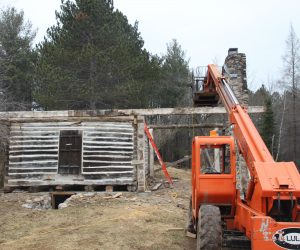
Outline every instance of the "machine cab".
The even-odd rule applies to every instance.
[[[194,211],[196,214],[201,204],[209,204],[219,206],[221,211],[221,214],[229,216],[233,213],[233,206],[235,201],[236,189],[236,166],[235,168],[236,161],[234,139],[230,136],[199,136],[194,138],[192,148],[192,186],[194,189],[192,193],[193,199],[193,205]]]

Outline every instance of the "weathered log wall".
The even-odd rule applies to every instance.
[[[134,121],[120,122],[94,122],[46,122],[14,123],[10,126],[9,149],[9,157],[7,183],[8,186],[24,186],[47,185],[70,185],[74,184],[91,185],[132,185],[137,182],[135,166],[132,163],[136,154],[136,147],[137,143],[134,140],[136,131]],[[60,166],[59,162],[60,154],[64,154],[60,149],[60,136],[62,131],[79,131],[82,136],[82,142],[80,155],[81,157],[80,170],[78,175],[64,174],[59,173]]]
[[[9,140],[9,160],[5,168],[5,186],[9,187],[26,186],[63,185],[129,185],[137,187],[139,191],[145,191],[148,176],[153,174],[153,151],[149,146],[144,131],[145,115],[181,115],[209,113],[213,112],[222,114],[226,111],[221,107],[209,108],[196,108],[153,109],[137,110],[119,110],[71,111],[40,111],[18,112],[6,112],[0,113],[0,122],[8,125],[10,131]],[[80,163],[66,166],[61,154],[68,149],[68,143],[62,141],[62,133],[76,131],[80,146],[71,150],[80,150],[80,155],[73,158],[79,158]],[[249,107],[249,112],[263,112],[263,107]],[[62,142],[63,147],[59,146]],[[63,170],[65,166],[67,171]]]

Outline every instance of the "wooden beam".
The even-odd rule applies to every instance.
[[[224,124],[220,123],[215,123],[213,124],[178,124],[160,125],[148,125],[147,124],[148,128],[157,129],[169,129],[186,128],[223,128],[224,126]]]
[[[95,120],[103,119],[103,121],[108,120],[117,121],[128,120],[133,119],[133,116],[169,115],[178,115],[201,114],[226,114],[226,111],[224,107],[186,107],[184,108],[168,108],[146,109],[122,109],[100,110],[75,110],[53,111],[30,111],[8,112],[0,112],[0,121],[4,122],[8,120],[12,122],[23,121],[31,120],[36,122],[45,120],[52,121],[61,121],[82,120],[83,118],[90,121]],[[248,106],[248,113],[261,113],[265,111],[265,108],[262,106]]]
[[[137,142],[136,141],[137,146],[136,153],[136,160],[137,160],[141,161],[139,162],[141,163],[136,165],[137,173],[138,191],[143,193],[146,189],[146,175],[145,170],[146,170],[145,153],[145,135],[144,130],[145,118],[142,116],[138,116],[137,119],[137,128],[136,132]]]
[[[24,178],[16,179],[8,179],[8,183],[5,185],[8,187],[32,186],[55,185],[130,185],[134,184],[134,179],[131,177],[118,177],[110,178],[108,177],[104,179],[85,179],[84,176],[82,180],[74,179],[69,179],[55,178],[55,174],[52,180],[44,180],[28,179]]]
[[[36,112],[32,114],[21,114],[17,116],[15,116],[15,114],[0,115],[0,122],[1,124],[5,123],[7,126],[7,121],[10,122],[16,122],[14,123],[23,122],[43,122],[47,121],[52,122],[65,122],[69,121],[78,122],[84,121],[95,122],[132,122],[135,118],[132,116],[121,115],[117,116],[96,116],[92,117],[86,116],[64,116],[63,114],[59,114],[56,116],[51,117],[51,114],[47,113],[53,111],[38,111],[42,113],[40,114],[35,114],[38,112]],[[26,112],[30,112],[32,111],[28,111]]]
[[[200,114],[225,114],[227,113],[224,107],[186,107],[184,108],[170,108],[148,109],[142,109],[122,110],[118,110],[119,113],[122,113],[128,115],[142,115],[146,116],[157,115],[179,115]],[[249,106],[248,108],[248,112],[251,113],[261,113],[265,112],[265,108],[262,106]]]
[[[185,156],[182,158],[174,162],[168,163],[167,164],[168,167],[174,167],[181,163],[188,161],[191,159],[191,155],[186,155],[188,156]]]
[[[149,170],[149,175],[152,177],[154,177],[154,150],[151,144],[150,140],[148,140],[148,150],[149,148],[148,154]],[[153,138],[154,138],[153,135],[154,132],[153,129],[150,128],[149,131],[152,137]]]

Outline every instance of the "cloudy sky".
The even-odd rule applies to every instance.
[[[294,0],[178,0],[115,0],[114,5],[128,17],[130,23],[139,22],[139,29],[144,40],[146,49],[152,53],[160,55],[166,52],[166,44],[175,38],[186,52],[191,67],[201,66],[216,62],[222,64],[229,48],[236,47],[247,55],[249,88],[255,89],[262,84],[277,80],[280,76],[282,67],[282,57],[285,51],[285,41],[292,23],[298,38],[300,34],[300,0]],[[26,19],[30,20],[34,27],[38,29],[37,42],[42,40],[47,28],[55,23],[55,10],[59,10],[61,0],[0,0],[0,7],[11,6],[24,10]]]

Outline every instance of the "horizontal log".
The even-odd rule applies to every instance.
[[[129,155],[121,156],[123,155],[102,155],[104,154],[90,155],[86,154],[86,152],[84,152],[83,157],[84,159],[91,158],[120,158],[124,159],[122,158],[127,158],[131,159],[132,157]]]
[[[39,175],[51,174],[55,174],[57,172],[29,172],[25,173],[8,173],[9,176],[17,176],[15,175],[19,176],[28,175],[28,176]]]
[[[121,131],[122,132],[133,132],[133,128],[125,127],[127,128],[119,127],[112,127],[114,128],[108,127],[91,127],[93,126],[85,127],[80,126],[76,127],[72,126],[68,127],[69,126],[53,127],[49,126],[39,127],[21,127],[12,125],[11,127],[12,131],[16,132],[21,131],[29,131],[36,130],[42,132],[51,132],[51,133],[62,130],[83,130],[88,131],[88,130],[100,132],[107,132],[108,129],[108,131],[117,132]]]
[[[48,173],[55,174],[57,173],[57,169],[53,168],[52,169],[50,168],[34,168],[20,169],[16,169],[14,168],[9,170],[8,174],[15,175],[13,176],[20,174],[18,175],[23,175],[39,173]]]
[[[36,111],[4,112],[0,112],[0,120],[7,121],[7,120],[11,121],[32,120],[36,119],[36,121],[41,120],[46,120],[53,121],[64,118],[68,118],[66,121],[72,120],[70,118],[80,119],[85,118],[91,118],[95,117],[99,119],[100,117],[121,118],[120,116],[134,116],[139,115],[143,116],[156,115],[178,115],[201,114],[223,114],[227,113],[224,107],[196,107],[194,108],[187,107],[183,108],[170,108],[148,109],[128,109],[96,110],[75,110],[53,111]],[[248,106],[248,113],[260,113],[265,111],[265,108],[262,106]]]
[[[157,129],[168,129],[185,128],[219,128],[223,128],[224,124],[220,123],[215,123],[213,124],[177,124],[159,125],[148,125],[147,124],[148,128]]]
[[[57,153],[58,148],[56,147],[52,149],[32,149],[16,150],[10,150],[9,153],[11,154],[16,153],[31,152],[53,152]]]
[[[88,136],[84,136],[84,139],[87,140],[132,140],[132,137],[120,137],[116,136],[114,137],[110,136],[104,137],[106,136],[93,136],[95,137]]]
[[[9,160],[12,162],[21,162],[19,161],[25,162],[29,160],[31,161],[40,160],[47,160],[52,159],[50,160],[58,159],[58,155],[44,155],[40,154],[42,155],[9,155]]]
[[[39,161],[30,161],[14,162],[9,162],[9,165],[14,165],[23,164],[21,165],[26,164],[37,164],[52,163],[57,163],[57,160],[41,160]]]
[[[39,154],[35,155],[10,155],[9,158],[28,158],[33,157],[31,158],[38,157],[58,157],[58,154],[51,154],[47,155],[43,154]]]
[[[34,143],[33,144],[41,143],[46,144],[50,142],[51,143],[58,143],[58,139],[53,139],[37,140],[38,139],[32,140],[25,139],[23,140],[9,140],[10,143],[17,144],[24,143],[22,144],[26,143],[30,144]]]
[[[36,167],[32,167],[34,168],[30,167],[26,168],[16,167],[10,167],[9,170],[57,170],[57,167],[38,167],[40,168]]]
[[[131,177],[118,177],[114,178],[96,179],[87,179],[83,177],[83,180],[78,180],[66,179],[62,179],[61,176],[59,178],[52,180],[47,180],[39,179],[41,180],[31,179],[22,178],[16,179],[8,179],[8,181],[7,186],[11,187],[28,186],[34,186],[53,185],[129,185],[134,184],[134,179]],[[55,178],[55,175],[52,176]]]
[[[84,150],[84,154],[87,155],[89,153],[97,153],[101,154],[102,153],[117,154],[119,155],[119,154],[123,155],[121,154],[130,154],[133,152],[131,151],[112,151],[106,150],[108,151],[104,150]],[[110,156],[114,156],[116,155],[112,155]]]
[[[135,172],[131,171],[115,171],[99,172],[84,172],[83,170],[82,174],[97,175],[110,175],[119,174],[117,175],[126,174],[132,174]]]
[[[58,138],[59,136],[59,130],[55,131],[40,131],[36,130],[26,131],[19,130],[17,131],[12,129],[11,132],[11,138],[16,138],[20,139],[21,138]],[[95,138],[102,136],[105,137],[105,135],[109,135],[111,137],[124,138],[132,139],[133,137],[133,131],[129,132],[109,131],[99,131],[91,130],[94,132],[84,131],[84,137],[87,136]],[[83,130],[83,128],[79,129],[76,130]]]
[[[44,145],[10,145],[9,148],[54,148],[58,149],[58,144],[48,144]]]
[[[106,173],[113,170],[110,168],[104,169],[100,169],[96,168],[94,169],[84,169],[83,175],[84,174],[89,174],[98,173],[100,172],[102,173]],[[121,173],[116,175],[117,176],[130,176],[130,174],[126,173],[127,174],[122,174],[122,172],[127,171],[131,171],[134,169],[130,168],[122,168],[124,169],[119,168],[115,168],[113,169],[116,173],[117,172]],[[97,175],[93,175],[94,178]]]
[[[19,124],[15,124],[15,126],[24,127],[34,127],[32,128],[38,127],[42,127],[46,126],[53,127],[73,127],[71,126],[80,127],[94,127],[98,128],[105,127],[116,127],[131,128],[132,126],[132,122],[85,122],[50,122],[44,121],[46,122],[30,122]]]
[[[8,124],[8,122],[17,124],[20,122],[42,122],[46,121],[57,122],[66,122],[70,121],[77,122],[86,121],[97,122],[101,121],[102,122],[131,122],[135,121],[133,116],[128,116],[124,115],[120,116],[97,116],[93,117],[83,116],[62,116],[64,115],[55,116],[51,117],[51,115],[45,115],[47,116],[39,115],[37,116],[39,117],[33,117],[26,115],[23,118],[21,114],[19,117],[15,117],[3,116],[0,117],[0,123],[3,124]],[[52,112],[50,111],[38,111],[41,112]],[[4,120],[7,119],[7,121]]]
[[[59,135],[59,131],[42,131],[34,130],[28,131],[16,130],[11,128],[11,136],[20,136],[27,135],[42,136],[46,135],[53,136],[57,136]]]
[[[96,160],[83,160],[84,163],[90,163],[88,162],[93,163],[108,163],[115,164],[113,163],[120,164],[130,164],[131,162],[131,160],[127,161],[113,161],[109,160],[111,161]]]
[[[123,135],[128,135],[132,136],[133,134],[133,132],[119,132],[105,131],[99,132],[101,131],[97,132],[99,131],[88,132],[90,131],[84,131],[84,135],[97,135],[112,134],[110,135],[117,134],[118,136]]]
[[[122,166],[126,165],[131,166],[131,159],[127,159],[123,160],[117,159],[115,160],[124,161],[122,162],[112,162],[112,159],[109,159],[105,158],[107,159],[102,159],[100,160],[105,162],[100,162],[96,159],[94,162],[93,159],[89,160],[83,161],[83,167],[96,166],[107,166],[124,165]]]
[[[123,110],[119,110],[119,113],[124,114],[131,115],[129,114],[145,116],[158,115],[181,115],[202,114],[227,114],[227,112],[224,107],[197,107],[189,108],[191,107],[186,107],[184,108],[170,108],[148,109],[143,109]],[[248,108],[248,112],[251,113],[260,113],[265,112],[265,108],[262,106],[249,106]]]
[[[169,167],[173,167],[176,166],[181,163],[188,161],[191,159],[191,155],[187,156],[185,156],[182,158],[176,161],[169,163],[165,164]]]
[[[26,164],[22,162],[17,163],[13,165],[9,165],[9,170],[12,167],[28,168],[32,167],[33,168],[42,168],[40,167],[45,168],[50,167],[50,168],[54,167],[52,168],[57,168],[58,166],[58,161],[54,162],[50,162],[39,164],[41,163],[36,163]]]
[[[83,149],[89,148],[90,149],[94,148],[97,149],[105,149],[103,148],[112,149],[132,149],[133,151],[133,146],[97,146],[99,145],[95,146],[83,145]]]
[[[133,167],[131,166],[125,166],[121,165],[123,166],[93,166],[83,167],[83,170],[90,169],[116,169],[114,168],[120,169],[118,168],[123,169],[133,169]]]
[[[11,140],[26,139],[38,139],[36,140],[43,139],[49,139],[56,138],[58,137],[58,133],[55,134],[57,135],[27,135],[11,136],[10,138]]]
[[[112,141],[93,141],[83,140],[83,144],[85,145],[89,144],[102,145],[133,145],[133,142],[122,142],[114,141],[116,142]]]

